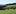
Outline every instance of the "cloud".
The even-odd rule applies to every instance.
[[[5,4],[12,3],[16,2],[16,0],[0,0],[0,4]]]

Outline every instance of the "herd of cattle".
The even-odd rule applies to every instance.
[[[13,8],[14,10],[16,7],[16,3],[12,4],[7,4],[2,6],[1,4],[0,6],[0,10],[4,10],[8,9],[8,10]]]

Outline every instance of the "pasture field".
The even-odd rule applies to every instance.
[[[0,14],[16,14],[16,8],[15,10],[11,9],[7,10],[0,10]]]
[[[16,8],[15,10],[11,9],[8,10],[8,9],[4,10],[0,10],[0,14],[16,14]],[[9,7],[8,5],[7,7]],[[14,4],[14,6],[15,6],[15,5]],[[11,5],[11,7],[12,7],[12,6]]]

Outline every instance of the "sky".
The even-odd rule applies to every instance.
[[[16,0],[0,0],[0,4],[5,4],[12,3],[16,3]]]

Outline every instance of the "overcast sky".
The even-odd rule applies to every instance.
[[[16,0],[0,0],[0,4],[5,4],[12,3],[16,3]]]

